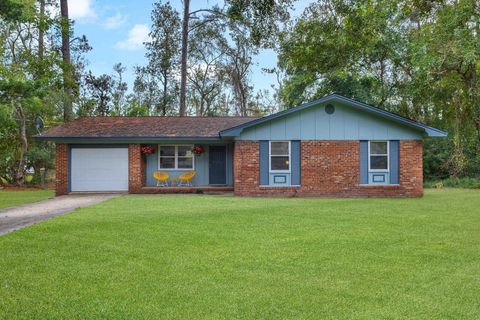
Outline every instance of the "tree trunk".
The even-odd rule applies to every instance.
[[[42,62],[44,57],[44,44],[45,24],[45,0],[39,0],[40,4],[39,23],[39,28],[38,49],[38,56],[39,62]]]
[[[184,12],[182,32],[182,38],[181,61],[181,84],[180,97],[180,101],[179,116],[185,116],[186,112],[186,95],[187,73],[187,66],[188,46],[189,12],[189,8],[190,0],[184,0]]]
[[[244,117],[248,116],[247,115],[247,110],[246,95],[246,91],[242,82],[240,82],[239,85],[239,94],[241,106],[241,115]]]
[[[167,77],[165,76],[164,75],[163,90],[163,99],[162,112],[162,116],[166,116],[167,104],[168,97],[167,96],[168,85],[167,81]]]
[[[64,121],[67,122],[72,120],[73,111],[72,110],[73,93],[72,84],[73,79],[72,74],[72,70],[70,48],[70,24],[68,12],[68,4],[67,0],[60,0],[61,18],[62,48],[61,48],[63,60],[63,83],[65,95],[66,95],[64,105]]]
[[[24,183],[24,172],[26,160],[26,154],[28,145],[26,131],[26,124],[25,115],[22,107],[19,101],[16,101],[16,111],[18,118],[20,130],[20,134],[19,139],[20,137],[22,147],[21,148],[21,152],[20,157],[19,164],[16,176],[16,183],[20,185]]]

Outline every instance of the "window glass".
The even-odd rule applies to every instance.
[[[169,146],[159,146],[159,169],[193,169],[194,160],[194,156],[192,150],[193,146],[189,145],[180,145],[178,146],[173,145]]]
[[[370,159],[370,169],[378,170],[385,169],[385,170],[388,169],[388,157],[386,156],[371,156]]]
[[[289,147],[289,141],[270,141],[270,171],[289,171],[290,167],[289,162],[290,162]]]
[[[289,143],[287,142],[271,142],[271,155],[289,155]]]
[[[161,157],[160,160],[160,168],[169,169],[174,169],[175,167],[175,158],[173,157]]]
[[[385,141],[381,142],[370,142],[370,154],[373,155],[387,155],[388,151],[387,150],[387,142]]]
[[[175,146],[161,146],[160,149],[160,155],[161,157],[166,156],[170,156],[174,157],[175,155]]]
[[[287,156],[272,156],[271,159],[271,170],[289,170],[289,157]]]
[[[178,156],[181,157],[192,157],[193,155],[192,151],[192,147],[190,146],[178,146]]]
[[[178,157],[178,168],[181,169],[189,169],[193,168],[193,158],[191,157]]]
[[[387,141],[370,141],[370,146],[369,148],[370,152],[369,156],[370,158],[370,170],[388,170],[388,145]]]

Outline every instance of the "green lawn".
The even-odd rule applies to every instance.
[[[50,198],[54,196],[54,190],[44,190],[38,189],[24,190],[18,191],[14,189],[10,189],[8,190],[0,190],[0,209],[5,208],[17,206],[34,202]]]
[[[427,190],[424,199],[276,199],[203,196],[124,196],[0,237],[0,315],[7,319],[23,318],[28,319],[255,319],[480,319],[480,192],[469,190]]]

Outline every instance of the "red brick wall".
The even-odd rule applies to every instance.
[[[400,141],[400,186],[368,186],[360,185],[360,168],[359,141],[301,141],[301,187],[259,187],[259,141],[236,141],[234,151],[234,182],[235,194],[245,196],[268,195],[291,196],[308,196],[365,197],[371,196],[378,197],[417,197],[423,195],[422,158],[422,142],[414,140]]]
[[[130,144],[128,149],[129,157],[129,193],[139,193],[142,191],[142,187],[145,186],[145,174],[146,176],[145,167],[145,160],[141,152],[141,144]]]
[[[67,144],[56,144],[56,160],[55,183],[55,192],[57,196],[68,194],[68,146]]]

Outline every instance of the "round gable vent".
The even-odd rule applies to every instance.
[[[332,105],[331,104],[327,104],[325,108],[325,112],[330,115],[334,113],[335,111],[335,107]]]

